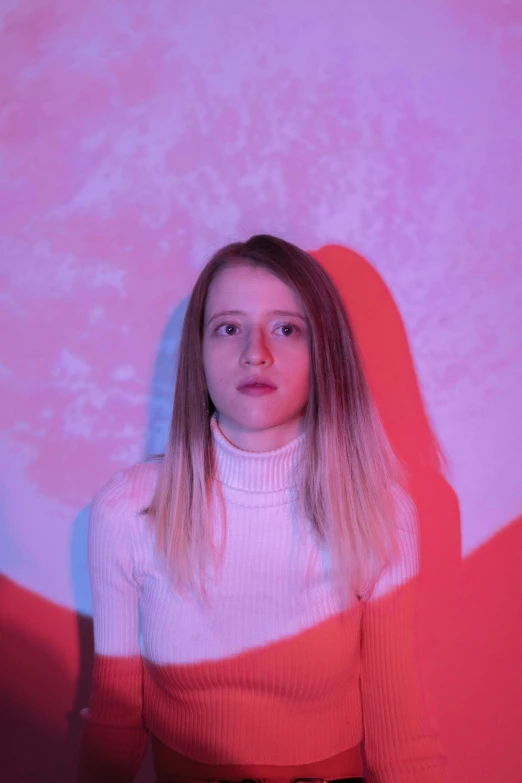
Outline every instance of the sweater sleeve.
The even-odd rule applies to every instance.
[[[142,717],[142,663],[139,644],[138,607],[140,587],[135,577],[132,532],[133,520],[128,498],[127,471],[118,471],[96,495],[91,506],[88,533],[88,558],[92,597],[94,636],[94,664],[92,685],[88,708],[82,711],[85,720],[80,749],[78,783],[130,783],[136,775],[146,748],[147,734]]]
[[[401,523],[398,544],[399,553],[397,559],[384,571],[363,607],[361,649],[361,688],[364,728],[364,745],[367,765],[376,783],[447,783],[446,760],[440,751],[438,738],[430,726],[424,696],[416,647],[416,615],[418,584],[419,554],[418,526],[415,513],[410,510]]]

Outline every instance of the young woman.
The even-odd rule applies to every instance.
[[[197,279],[184,321],[171,426],[165,456],[118,471],[93,500],[89,531],[89,558],[93,600],[95,667],[80,757],[80,783],[133,781],[150,735],[158,781],[323,780],[363,780],[363,755],[376,783],[441,783],[446,780],[444,761],[428,725],[414,654],[414,617],[418,548],[415,515],[402,485],[401,472],[373,407],[345,307],[327,272],[311,256],[284,240],[261,234],[223,248],[214,255]]]

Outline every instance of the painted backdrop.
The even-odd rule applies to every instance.
[[[70,781],[89,681],[93,647],[85,541],[89,499],[114,471],[162,447],[166,434],[181,323],[191,287],[211,252],[223,243],[261,232],[277,233],[316,253],[338,282],[356,324],[372,386],[394,444],[411,469],[421,515],[425,614],[421,630],[423,668],[454,782],[520,783],[522,779],[521,727],[521,464],[522,220],[522,4],[513,0],[379,0],[135,1],[4,0],[0,5],[0,122],[1,156],[0,262],[2,303],[0,540],[2,639],[2,759],[8,780]]]

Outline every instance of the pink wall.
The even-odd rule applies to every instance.
[[[69,731],[62,706],[72,710],[84,649],[77,633],[88,634],[88,625],[73,612],[89,615],[90,603],[83,550],[88,505],[94,492],[114,470],[139,458],[147,448],[160,448],[165,432],[179,329],[187,297],[202,265],[219,244],[259,232],[277,233],[311,250],[334,244],[354,249],[380,276],[403,320],[426,418],[448,461],[446,478],[459,499],[463,577],[458,579],[462,614],[432,655],[426,642],[426,666],[450,758],[452,781],[521,782],[522,760],[514,727],[522,719],[520,682],[495,680],[484,711],[482,694],[496,668],[513,674],[519,650],[512,632],[520,563],[513,543],[520,540],[522,422],[520,404],[522,197],[522,4],[515,2],[435,0],[428,2],[274,0],[252,3],[231,0],[125,1],[6,0],[0,8],[0,122],[2,181],[0,248],[2,290],[1,425],[0,565],[6,576],[4,612],[13,631],[8,653],[29,642],[51,659],[63,685],[55,701],[43,686],[46,670],[33,662],[31,688],[21,683],[21,665],[10,678],[10,702],[24,728],[24,710],[61,739]],[[468,677],[460,702],[448,683],[460,682]],[[466,624],[473,613],[483,623]]]

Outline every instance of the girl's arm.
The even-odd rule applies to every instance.
[[[364,742],[367,764],[377,783],[447,783],[446,760],[441,754],[437,738],[430,725],[423,693],[416,649],[416,630],[415,623],[417,599],[419,560],[418,529],[416,515],[412,513],[403,521],[399,539],[399,556],[396,562],[386,569],[377,583],[370,598],[365,601],[363,609],[361,651],[361,689],[365,738]]]
[[[85,722],[80,751],[78,783],[130,783],[136,775],[147,745],[147,734],[142,717],[142,663],[139,646],[138,603],[140,588],[135,576],[135,562],[133,550],[133,529],[134,517],[129,504],[126,471],[118,471],[94,498],[89,519],[88,555],[93,607],[94,640],[95,652],[92,688],[88,708],[83,711]]]

